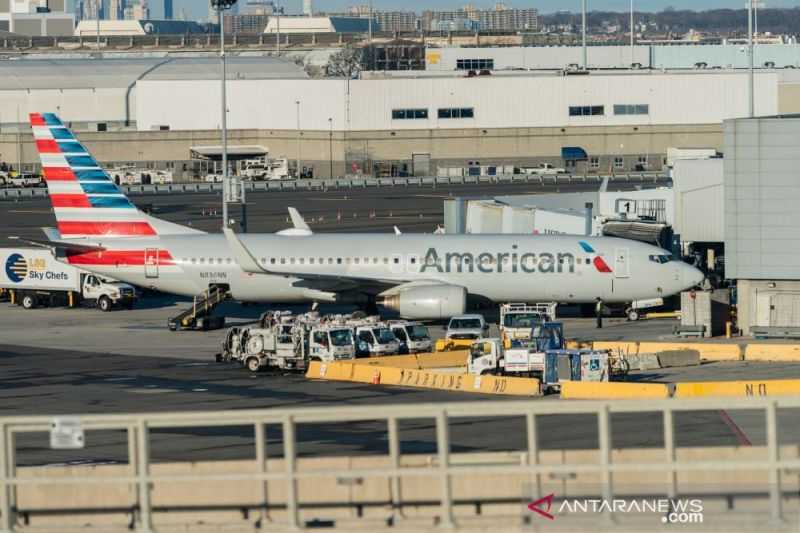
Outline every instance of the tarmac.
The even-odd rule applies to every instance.
[[[250,373],[238,365],[214,362],[224,331],[169,332],[165,321],[181,304],[162,297],[149,297],[138,309],[103,313],[94,309],[37,309],[28,311],[4,302],[0,308],[0,416],[215,410],[484,400],[507,401],[507,396],[478,397],[474,394],[314,380],[295,374]],[[153,435],[153,448],[157,461],[252,458],[252,431],[251,427],[207,430],[162,430]],[[758,444],[764,441],[763,415],[745,411],[676,413],[676,434],[680,446]],[[386,453],[386,444],[381,423],[361,423],[300,427],[298,446],[302,455],[350,455]],[[800,377],[800,364],[720,362],[691,367],[632,372],[631,380],[661,382],[782,377]],[[90,434],[88,447],[77,452],[49,450],[46,435],[19,437],[18,446],[20,464],[124,461],[126,446],[123,435],[106,432]],[[505,451],[525,448],[526,436],[522,421],[513,418],[464,419],[451,425],[453,451]],[[539,431],[542,449],[586,449],[598,446],[595,418],[583,415],[542,416]],[[661,417],[656,413],[613,415],[614,447],[649,447],[661,445]],[[632,338],[670,332],[672,321],[663,319],[634,324],[612,318],[602,330],[594,329],[593,319],[569,318],[564,321],[569,336]],[[436,453],[434,420],[412,420],[400,425],[403,453]],[[797,412],[781,411],[782,442],[800,444]],[[244,323],[259,315],[263,307],[238,307],[232,321]],[[280,427],[268,427],[268,443],[272,451],[280,450]],[[553,396],[530,401],[560,401]],[[434,335],[441,335],[441,327],[432,327]]]
[[[449,185],[417,187],[411,186],[380,187],[361,189],[348,189],[301,191],[260,191],[247,193],[247,231],[252,232],[273,232],[290,227],[287,206],[297,207],[315,232],[392,232],[395,225],[405,232],[432,232],[443,223],[443,200],[452,197],[488,197],[498,195],[589,191],[599,189],[596,183],[579,183],[554,185],[522,184]],[[221,193],[199,193],[195,194],[167,194],[129,197],[136,205],[148,211],[154,216],[207,231],[219,231],[221,224]],[[48,198],[30,198],[0,203],[0,246],[7,235],[35,238],[42,238],[41,227],[55,225]],[[240,206],[231,205],[230,216],[241,223],[242,218]],[[609,190],[629,190],[635,188],[634,184],[609,184]]]

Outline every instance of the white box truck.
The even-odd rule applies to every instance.
[[[98,276],[56,260],[49,249],[31,248],[0,248],[0,288],[8,291],[11,301],[27,309],[63,305],[73,307],[84,301],[92,302],[102,311],[109,311],[115,307],[133,308],[136,298],[136,292],[133,286]]]

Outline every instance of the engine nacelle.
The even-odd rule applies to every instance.
[[[465,288],[459,286],[442,284],[443,285],[430,285],[410,288],[384,298],[380,303],[386,307],[398,312],[401,317],[409,319],[440,319],[462,314],[466,311],[467,293]]]

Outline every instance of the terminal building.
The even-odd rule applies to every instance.
[[[228,123],[233,144],[268,146],[272,154],[308,165],[318,178],[333,174],[429,175],[444,167],[523,167],[548,162],[571,172],[604,174],[662,170],[668,147],[701,147],[723,151],[723,121],[748,115],[748,74],[742,70],[598,71],[580,75],[552,72],[511,72],[472,77],[463,72],[444,75],[365,75],[358,79],[309,78],[302,67],[283,58],[230,57],[228,91]],[[216,58],[164,58],[68,60],[23,60],[0,62],[0,155],[21,153],[23,162],[37,162],[24,122],[29,111],[55,111],[65,117],[103,162],[147,161],[176,164],[190,159],[191,147],[219,144],[219,64]],[[755,75],[755,114],[761,116],[800,112],[800,72],[792,69],[759,69]],[[18,127],[24,128],[21,140],[14,135]]]

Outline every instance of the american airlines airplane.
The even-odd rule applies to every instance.
[[[30,119],[58,228],[45,228],[46,240],[31,242],[52,248],[59,259],[100,275],[178,295],[195,296],[217,285],[229,290],[233,298],[246,302],[286,303],[299,302],[331,302],[380,303],[408,318],[437,319],[462,314],[472,301],[589,303],[599,297],[610,304],[668,296],[701,283],[703,273],[673,257],[665,250],[639,242],[605,237],[517,235],[361,234],[314,234],[300,219],[294,229],[274,234],[236,234],[228,228],[221,234],[211,234],[151,217],[136,208],[54,113],[32,113]]]

